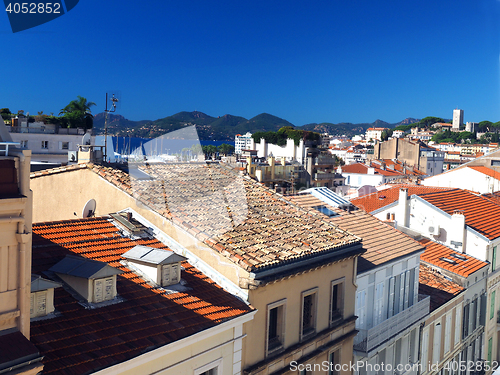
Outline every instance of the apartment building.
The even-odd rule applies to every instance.
[[[250,150],[254,149],[254,143],[251,132],[247,132],[247,133],[243,135],[237,134],[235,137],[235,154],[239,155],[240,154],[242,153],[242,150]]]
[[[431,316],[425,324],[421,341],[422,363],[428,365],[422,368],[430,374],[438,373],[442,369],[460,369],[460,365],[469,361],[479,364],[478,368],[463,373],[484,373],[481,368],[486,358],[491,364],[492,356],[491,350],[489,360],[483,348],[484,330],[488,307],[486,303],[487,278],[489,263],[463,253],[457,252],[450,248],[428,239],[422,239],[418,241],[425,247],[425,251],[421,256],[420,291],[431,296]]]
[[[497,327],[496,316],[499,304],[496,296],[499,292],[500,282],[499,264],[497,258],[497,248],[500,243],[500,229],[497,224],[500,220],[500,206],[486,198],[465,190],[457,189],[439,190],[409,196],[407,188],[400,188],[398,200],[388,199],[381,203],[377,196],[382,192],[365,196],[352,201],[355,204],[370,209],[372,214],[382,219],[392,217],[396,222],[397,227],[404,231],[407,227],[412,233],[417,233],[436,242],[452,249],[461,254],[466,254],[491,264],[487,277],[486,295],[488,310],[488,318],[485,322],[483,345],[487,346],[493,360],[499,358]],[[431,190],[440,188],[426,187]]]
[[[366,130],[365,137],[366,140],[376,140],[381,141],[381,136],[384,131],[389,130],[388,128],[376,127],[374,128],[369,128]]]
[[[43,368],[39,351],[30,341],[30,300],[31,278],[31,240],[32,196],[30,189],[29,171],[31,154],[30,150],[21,150],[15,147],[9,134],[3,123],[0,123],[0,373],[37,375]]]
[[[367,213],[352,206],[345,200],[324,188],[316,188],[288,198],[293,202],[309,210],[319,218],[323,218],[334,224],[338,224],[361,237],[363,248],[367,251],[358,258],[356,282],[357,286],[356,299],[356,328],[359,332],[354,341],[354,360],[364,364],[358,370],[358,374],[391,374],[397,370],[401,374],[417,374],[419,359],[419,343],[420,327],[429,315],[430,297],[419,294],[419,259],[424,249],[418,242]],[[376,368],[382,363],[386,364],[383,370]]]
[[[353,342],[355,334],[355,290],[356,259],[364,250],[358,237],[336,225],[313,216],[307,211],[287,201],[261,184],[232,171],[217,163],[183,163],[162,164],[151,163],[125,169],[95,165],[82,165],[33,174],[32,180],[36,203],[34,209],[36,221],[71,219],[91,197],[97,202],[96,215],[102,215],[129,207],[163,233],[167,239],[180,245],[180,254],[224,289],[247,302],[257,310],[253,320],[246,324],[242,333],[246,336],[242,346],[241,363],[244,374],[294,373],[308,365],[323,374],[328,371],[316,368],[326,363],[349,363],[352,359]],[[61,202],[54,207],[53,190],[59,186],[68,186],[65,190],[58,193],[57,202]],[[348,374],[349,370],[340,373]]]

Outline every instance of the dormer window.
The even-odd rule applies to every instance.
[[[63,286],[59,283],[49,280],[45,279],[37,275],[32,275],[31,280],[30,309],[30,318],[34,318],[38,317],[45,316],[55,311],[54,304],[54,289]]]
[[[117,296],[116,281],[116,275],[121,274],[122,271],[112,267],[106,263],[80,257],[68,256],[48,270],[55,273],[66,283],[89,303],[99,303],[112,300]]]
[[[188,259],[169,250],[152,248],[140,245],[138,245],[122,255],[132,267],[139,271],[143,276],[158,285],[165,287],[179,283],[181,279],[181,262]]]

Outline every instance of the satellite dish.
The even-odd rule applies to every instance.
[[[95,214],[96,207],[96,203],[95,199],[90,199],[85,205],[82,212],[82,217],[85,218],[93,217]]]
[[[90,143],[90,138],[91,138],[89,133],[85,133],[85,134],[82,138],[82,145],[90,145],[91,141]]]

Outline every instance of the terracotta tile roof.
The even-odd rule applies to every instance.
[[[30,178],[34,178],[48,175],[53,174],[63,173],[64,172],[77,170],[81,169],[85,169],[87,168],[87,164],[75,164],[73,165],[63,166],[55,168],[43,170],[35,172],[31,172],[30,174]]]
[[[494,178],[498,180],[500,180],[500,172],[498,172],[490,168],[483,166],[469,166],[468,168],[475,170],[486,175]]]
[[[423,264],[420,264],[419,275],[419,294],[430,295],[430,311],[432,312],[446,303],[464,291],[465,289],[459,285],[445,277],[437,271]]]
[[[424,253],[420,256],[421,261],[454,273],[463,277],[467,277],[482,268],[489,266],[489,262],[485,262],[466,254],[454,250],[443,245],[427,239],[423,239],[419,241],[425,248]]]
[[[364,164],[360,163],[356,163],[356,164],[345,165],[341,167],[343,173],[351,173],[364,174],[368,174],[368,166]],[[378,174],[386,176],[403,176],[403,174],[397,171],[391,170],[384,170],[375,166],[373,166],[375,174]]]
[[[395,184],[394,186],[389,188],[360,197],[351,199],[351,203],[364,210],[371,213],[376,210],[386,206],[398,200],[399,198],[399,192],[400,188],[408,188],[408,196],[421,194],[430,192],[451,190],[453,188],[443,188],[419,185],[401,184]]]
[[[315,197],[309,194],[303,194],[286,197],[294,203],[304,208],[310,209],[311,214],[318,217],[340,226],[362,238],[362,246],[367,251],[358,258],[358,272],[364,272],[385,263],[401,257],[407,256],[416,252],[423,251],[423,247],[416,241],[391,226],[384,223],[373,216],[361,210],[356,210],[349,213],[341,209],[327,205],[322,201]],[[338,216],[329,217],[315,209],[318,206],[326,206],[332,211],[338,214]]]
[[[316,218],[292,205],[274,192],[261,184],[249,179],[239,177],[236,173],[215,163],[191,164],[152,164],[140,167],[151,179],[138,179],[124,171],[116,168],[94,165],[90,168],[100,176],[123,190],[185,230],[195,237],[248,271],[278,266],[282,264],[314,256],[359,243],[359,238],[336,226]]]
[[[496,204],[499,204],[500,206],[500,191],[492,193],[484,194],[481,196],[491,201]]]
[[[153,287],[120,263],[121,255],[136,245],[141,245],[158,248],[167,248],[164,244],[150,237],[133,240],[123,236],[107,217],[33,224],[32,272],[40,275],[67,255],[76,255],[108,263],[125,272],[117,277],[117,292],[124,302],[93,309],[86,309],[62,287],[55,290],[55,307],[59,315],[48,320],[32,321],[31,326],[31,341],[37,346],[44,358],[44,374],[86,374],[130,359],[153,349],[176,341],[227,320],[252,311],[251,307],[225,291],[187,262],[183,262],[182,278],[192,290],[168,295]]]
[[[500,237],[500,206],[485,198],[468,191],[460,189],[454,189],[452,190],[436,192],[418,195],[423,199],[435,206],[451,215],[456,210],[460,210],[464,212],[466,225],[472,228],[486,237],[491,240]]]

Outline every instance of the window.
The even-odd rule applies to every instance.
[[[358,318],[356,322],[356,327],[363,329],[367,327],[365,327],[366,321],[366,290],[361,290],[356,293],[356,314]]]
[[[455,313],[455,328],[454,341],[454,345],[455,347],[458,343],[460,338],[460,333],[461,315],[461,311],[462,311],[460,307],[457,307]]]
[[[338,371],[340,364],[340,349],[337,349],[337,350],[330,352],[328,357],[329,361],[329,365],[328,363],[329,368],[328,375],[339,375],[341,371]]]
[[[221,358],[194,370],[194,375],[221,375],[222,373],[222,358]]]
[[[267,308],[267,352],[268,354],[283,348],[284,342],[285,315],[286,299],[284,299],[268,305]]]
[[[332,281],[331,295],[330,318],[330,323],[334,323],[339,321],[343,319],[343,308],[344,284],[343,279],[339,280]]]
[[[382,322],[385,318],[383,302],[384,302],[384,283],[383,281],[379,283],[378,283],[375,288],[374,305],[374,325],[376,325]]]
[[[41,141],[41,148],[44,149],[48,149],[49,147],[49,142],[47,141]]]
[[[494,318],[495,312],[495,297],[496,291],[494,291],[491,293],[491,297],[490,314],[490,320]]]
[[[20,141],[21,145],[20,143],[21,148],[28,148],[28,142],[27,140],[24,140]]]
[[[441,331],[442,327],[441,323],[437,323],[434,327],[433,344],[433,354],[432,363],[435,364],[439,364],[439,363],[441,359]]]
[[[493,247],[492,256],[492,272],[494,272],[496,268],[496,258],[497,246],[495,246]]]
[[[61,149],[64,150],[68,150],[69,148],[69,142],[61,142]]]
[[[304,339],[305,337],[315,333],[316,323],[316,313],[317,293],[318,287],[307,291],[302,292],[302,308],[301,331],[301,339]]]

